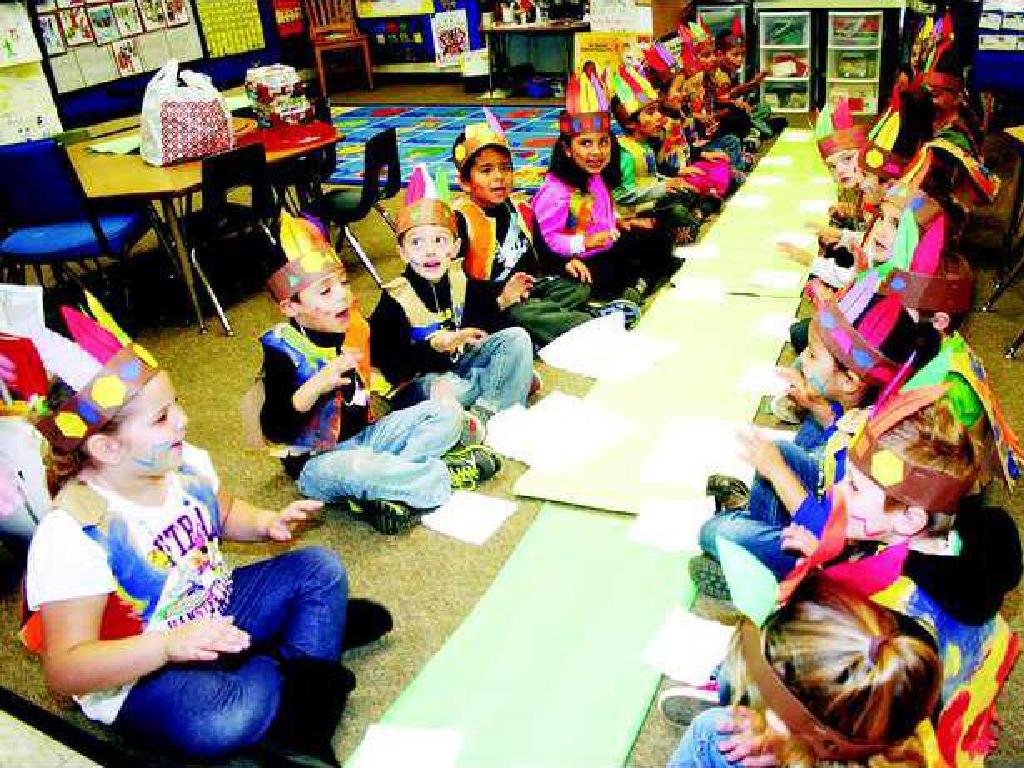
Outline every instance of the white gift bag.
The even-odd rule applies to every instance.
[[[178,61],[172,58],[154,76],[147,86],[143,101],[141,117],[141,155],[148,164],[163,166],[195,159],[229,149],[234,145],[231,118],[223,99],[208,76],[186,70],[178,72]]]

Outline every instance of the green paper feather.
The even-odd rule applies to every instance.
[[[938,354],[926,365],[921,368],[903,387],[904,392],[944,383],[950,370],[950,363],[952,351],[949,346],[943,343]]]
[[[819,114],[815,123],[815,138],[818,142],[833,134],[833,124],[831,103],[826,103],[824,107]]]
[[[733,604],[760,627],[777,608],[779,595],[779,584],[770,570],[746,549],[719,536],[717,540],[719,559],[730,589]]]
[[[891,265],[885,274],[896,267],[909,272],[913,257],[920,240],[920,232],[914,212],[908,207],[901,216],[897,229],[891,258],[882,266]]]
[[[451,194],[449,178],[447,169],[442,168],[438,168],[434,175],[435,184],[439,201],[440,200],[450,207],[451,205]]]
[[[960,373],[950,373],[945,379],[952,384],[944,396],[947,400],[954,415],[959,423],[969,428],[973,427],[985,412],[984,406],[974,389]]]

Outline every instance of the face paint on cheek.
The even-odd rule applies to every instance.
[[[823,397],[826,397],[827,384],[817,373],[805,371],[804,374],[805,379],[814,391]]]
[[[172,452],[177,444],[175,441],[166,441],[152,445],[147,456],[133,457],[132,461],[138,468],[148,471],[155,471],[167,466],[171,463]]]

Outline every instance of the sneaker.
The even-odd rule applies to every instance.
[[[690,576],[699,593],[710,598],[723,601],[731,601],[731,592],[723,571],[719,563],[705,553],[690,559],[688,568]]]
[[[486,427],[484,419],[472,411],[466,410],[462,430],[459,440],[459,446],[466,447],[482,444],[486,438]]]
[[[365,518],[374,529],[385,535],[397,535],[416,525],[422,514],[408,505],[397,501],[381,499],[362,501]]]
[[[617,299],[595,307],[591,310],[591,314],[595,317],[606,316],[616,312],[623,313],[625,320],[625,326],[627,330],[632,329],[636,325],[640,318],[641,314],[641,310],[638,303],[624,299]]]
[[[373,600],[357,598],[352,598],[347,601],[345,626],[342,649],[346,651],[361,647],[378,640],[391,631],[394,625],[392,616],[385,606]]]
[[[532,377],[528,395],[528,399],[537,395],[543,388],[543,379],[540,373],[535,368],[532,373]]]
[[[693,697],[693,688],[681,687],[670,687],[663,691],[658,698],[658,709],[669,722],[682,727],[688,726],[693,719],[703,710],[707,707],[707,703]],[[713,680],[708,686],[709,691],[712,685],[716,691],[719,685]]]
[[[452,490],[472,490],[498,473],[503,465],[500,458],[495,452],[483,445],[474,445],[464,448],[450,451],[442,457],[450,474]]]
[[[750,492],[746,483],[737,478],[722,474],[712,474],[708,479],[706,485],[706,495],[715,499],[716,512],[729,511],[747,508],[749,501]]]
[[[770,411],[779,421],[787,424],[798,425],[801,423],[802,419],[799,408],[790,396],[784,392],[772,398],[770,405]]]

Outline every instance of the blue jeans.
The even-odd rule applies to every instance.
[[[466,414],[456,402],[431,399],[410,407],[395,411],[339,444],[334,450],[311,457],[303,467],[298,478],[298,488],[303,495],[326,502],[335,502],[344,498],[366,500],[383,499],[402,502],[419,509],[430,509],[444,504],[451,495],[450,478],[446,466],[439,458],[456,444],[461,435]]]
[[[783,551],[781,544],[782,531],[792,519],[769,481],[757,474],[751,488],[748,509],[718,512],[700,527],[699,540],[702,550],[712,557],[718,559],[718,537],[734,542],[752,553],[780,579],[788,575],[795,565],[797,558]],[[798,477],[810,494],[817,494],[820,472],[820,462],[818,456],[794,443],[779,440],[778,446],[786,463]]]
[[[734,135],[728,134],[724,134],[715,137],[701,148],[705,151],[719,151],[723,152],[728,156],[730,164],[735,170],[746,171],[747,167],[743,157],[742,140]]]
[[[728,762],[717,746],[728,736],[718,733],[718,727],[730,720],[730,710],[726,707],[713,707],[698,714],[689,725],[672,757],[667,764],[667,768],[734,768],[735,764]]]
[[[205,759],[221,756],[255,745],[265,735],[277,713],[283,683],[277,659],[309,658],[336,662],[340,657],[348,592],[347,572],[337,554],[320,546],[295,550],[234,570],[229,612],[237,626],[251,635],[252,648],[244,654],[223,656],[215,662],[168,665],[135,682],[114,724],[156,751],[168,749]]]
[[[441,378],[452,386],[456,398],[466,408],[476,405],[487,417],[517,404],[526,405],[533,374],[533,346],[528,333],[518,326],[492,333],[477,347],[467,349],[453,365],[452,370],[444,373],[431,373],[419,377],[409,384],[410,395],[422,399],[428,398],[435,383]]]

